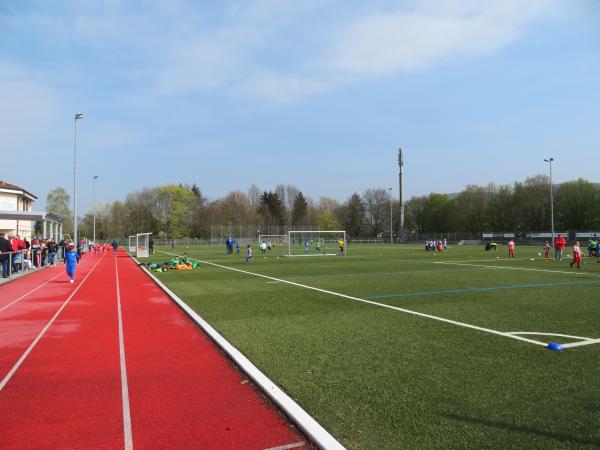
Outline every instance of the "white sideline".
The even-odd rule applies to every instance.
[[[472,264],[453,262],[445,262],[437,261],[433,263],[436,264],[455,265],[459,266],[482,267],[494,269],[499,269],[516,270],[527,271],[544,272],[564,274],[590,276],[596,277],[600,276],[600,274],[586,272],[566,271],[556,270],[542,269],[519,267],[499,266],[495,266],[479,264]]]
[[[0,312],[4,311],[24,298],[41,288],[58,277],[64,274],[61,270],[59,273],[50,279],[46,281],[40,285],[24,294],[22,296],[10,303],[1,308],[0,307]]]
[[[456,321],[440,317],[386,304],[351,296],[344,294],[315,287],[294,282],[265,275],[251,272],[201,260],[202,263],[229,270],[234,271],[288,284],[347,299],[360,302],[378,306],[410,314],[435,320],[451,324],[506,337],[538,345],[546,346],[548,344],[543,342],[487,328]]]
[[[586,340],[578,342],[563,344],[562,343],[563,348],[570,348],[584,346],[595,344],[599,344],[600,343],[600,339],[588,339],[590,340]]]
[[[222,349],[253,381],[275,404],[283,410],[288,417],[317,445],[322,449],[345,450],[343,446],[324,428],[299,405],[261,371],[235,347],[230,343],[196,312],[181,299],[133,257],[129,255],[146,274],[182,309]],[[160,252],[172,255],[166,252]]]
[[[7,374],[0,383],[0,392],[3,389],[31,352],[35,347],[39,341],[58,317],[73,297],[83,285],[90,275],[92,274],[96,267],[103,258],[100,258],[80,283],[62,305],[41,331],[8,373]]]
[[[119,279],[117,258],[115,256],[115,266],[116,288],[118,319],[119,348],[120,356],[120,371],[121,379],[122,401],[123,424],[124,440],[124,446],[126,450],[133,450],[133,445],[132,432],[128,386],[126,363],[124,339],[122,314]]]

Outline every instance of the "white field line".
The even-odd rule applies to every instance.
[[[45,326],[19,359],[3,379],[0,383],[0,392],[3,389],[28,356],[50,327],[58,317],[74,296],[83,285],[99,263],[102,258],[100,258],[81,282],[75,289]]]
[[[518,258],[498,257],[500,258],[488,259],[473,259],[461,261],[457,260],[458,261],[452,261],[452,262],[456,263],[460,263],[481,262],[499,262],[516,261],[529,260],[532,258]],[[437,262],[435,263],[439,263],[441,262]]]
[[[341,444],[299,405],[261,371],[245,356],[219,333],[195,311],[165,285],[153,274],[143,266],[138,264],[140,268],[200,327],[237,365],[276,405],[282,409],[285,413],[319,448],[330,450],[346,450]],[[171,253],[162,252],[166,254],[175,255]],[[129,255],[136,263],[136,259]]]
[[[128,385],[125,350],[124,339],[121,301],[118,267],[118,262],[115,256],[116,297],[117,295],[118,321],[119,347],[120,357],[120,371],[121,379],[122,401],[123,424],[124,440],[124,446],[126,450],[132,450],[133,446],[132,431],[130,409],[130,404],[128,390]]]
[[[538,345],[546,346],[547,344],[543,342],[515,335],[508,334],[500,331],[469,324],[411,310],[373,301],[351,296],[344,294],[294,282],[265,275],[251,272],[201,260],[202,263],[233,271],[284,283],[295,286],[351,300],[394,310],[417,316],[431,319],[447,323],[454,325],[472,329],[510,338]]]
[[[63,275],[63,271],[59,271],[61,272],[59,273],[50,279],[41,284],[40,285],[24,294],[23,295],[12,302],[8,304],[1,308],[0,307],[0,312],[1,312],[7,309],[18,302],[31,294],[41,288],[61,275]]]
[[[574,339],[587,340],[595,340],[592,338],[569,335],[556,333],[538,332],[509,332],[506,334],[523,335],[530,335],[551,336],[562,337]]]
[[[563,344],[562,343],[563,348],[570,348],[584,346],[595,344],[600,344],[600,339],[589,339],[591,340],[586,340],[578,342]]]
[[[591,276],[596,277],[600,276],[600,274],[592,273],[588,272],[566,271],[557,270],[541,269],[531,268],[517,267],[501,266],[477,264],[472,264],[452,262],[442,262],[438,261],[434,264],[455,265],[459,266],[482,267],[496,269],[518,270],[525,271],[544,272],[574,275],[585,276]]]

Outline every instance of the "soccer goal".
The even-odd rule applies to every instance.
[[[136,235],[136,257],[149,257],[149,240],[151,233],[140,233]]]
[[[288,251],[287,256],[337,256],[335,255],[345,256],[347,251],[346,231],[288,231]]]
[[[136,235],[132,235],[128,237],[128,249],[130,253],[132,253],[136,252]]]

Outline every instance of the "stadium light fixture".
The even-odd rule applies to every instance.
[[[548,163],[549,163],[550,191],[551,221],[551,227],[552,241],[554,241],[555,232],[554,225],[554,221],[553,198],[553,193],[552,170],[552,164],[555,158],[551,157],[543,160]]]
[[[391,188],[392,187],[388,188],[389,193],[390,205],[390,243],[393,243],[393,222],[392,224],[393,218],[392,199],[392,193],[393,189]]]
[[[76,201],[77,193],[77,121],[83,118],[83,113],[77,112],[74,117],[74,161],[73,184],[73,213],[74,215],[73,220],[74,224],[73,235],[73,243],[77,246],[78,239],[77,230],[78,232],[77,217],[77,199]]]
[[[96,211],[95,192],[96,180],[98,177],[96,174],[93,178],[93,242],[95,246],[96,240]]]

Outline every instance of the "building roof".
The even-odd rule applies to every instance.
[[[49,212],[20,211],[0,211],[0,220],[19,220],[42,221],[46,220],[62,224],[63,222],[63,218],[55,213]]]
[[[34,201],[38,199],[38,197],[22,188],[15,185],[13,185],[4,181],[0,180],[0,190],[4,190],[13,191],[17,193],[19,193],[28,197]]]

